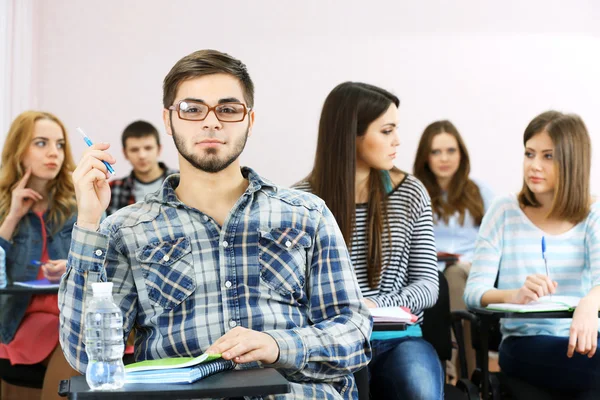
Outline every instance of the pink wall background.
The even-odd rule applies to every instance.
[[[130,169],[120,152],[120,133],[134,119],[146,119],[164,131],[161,119],[162,80],[176,60],[199,48],[217,48],[245,61],[256,84],[256,125],[241,161],[277,182],[289,185],[305,176],[312,166],[320,109],[327,93],[342,80],[358,80],[376,84],[394,92],[401,98],[400,146],[396,165],[410,172],[418,140],[426,124],[443,117],[452,120],[464,136],[471,155],[473,176],[485,180],[498,194],[519,189],[521,180],[522,132],[532,117],[549,108],[579,113],[587,123],[598,155],[600,144],[600,24],[600,4],[591,0],[566,2],[553,0],[486,2],[472,0],[413,2],[406,1],[312,0],[294,2],[269,0],[216,2],[181,0],[167,2],[134,0],[115,1],[34,0],[34,51],[32,106],[56,113],[67,124],[77,154],[85,147],[73,129],[81,125],[93,139],[112,142],[119,163],[115,166],[118,175],[128,174]],[[170,138],[163,134],[164,160],[173,167],[177,166],[176,152]],[[600,191],[600,162],[593,162],[594,191]]]

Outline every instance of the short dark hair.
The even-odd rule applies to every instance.
[[[184,81],[193,78],[214,74],[222,73],[231,75],[239,79],[243,89],[244,97],[248,107],[252,109],[254,102],[254,85],[248,73],[246,66],[239,60],[227,54],[214,50],[200,50],[186,56],[181,59],[174,65],[165,78],[163,84],[163,105],[165,109],[173,105],[178,87]]]
[[[121,137],[123,149],[126,150],[126,140],[129,138],[140,138],[149,136],[153,136],[156,140],[158,146],[160,146],[160,139],[159,134],[156,128],[150,123],[142,120],[138,120],[128,125],[124,130]]]

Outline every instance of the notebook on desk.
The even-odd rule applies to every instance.
[[[235,363],[230,360],[222,359],[220,354],[204,354],[197,357],[182,357],[151,360],[147,360],[127,365],[125,369],[126,374],[125,383],[192,383],[211,375],[227,370],[235,369]]]
[[[371,313],[374,323],[392,322],[399,323],[413,324],[418,320],[417,316],[413,315],[408,308],[404,307],[379,307],[375,308],[370,308]]]
[[[497,303],[490,304],[485,308],[496,311],[505,311],[523,313],[562,311],[573,311],[577,306],[580,300],[580,297],[570,296],[558,296],[554,295],[552,296],[546,296],[537,301],[524,304]]]

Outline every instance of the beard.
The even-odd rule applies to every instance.
[[[226,154],[221,159],[218,155],[218,150],[213,148],[204,149],[204,155],[197,154],[187,148],[183,138],[178,135],[171,122],[171,129],[174,143],[179,153],[186,160],[195,168],[208,173],[217,173],[223,170],[233,163],[240,155],[244,149],[247,141],[249,130],[248,126],[244,135],[243,135],[233,143],[233,148],[230,154]],[[208,136],[214,137],[214,131],[211,131]]]

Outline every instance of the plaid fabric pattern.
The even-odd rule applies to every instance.
[[[124,314],[124,341],[132,327],[136,328],[136,360],[200,355],[216,340],[235,326],[241,326],[270,334],[280,346],[280,357],[274,366],[292,382],[292,394],[269,397],[279,399],[354,399],[358,396],[352,373],[366,365],[370,358],[369,338],[372,326],[370,315],[363,303],[345,243],[333,216],[321,200],[310,194],[279,187],[262,178],[248,167],[241,170],[249,182],[248,188],[232,209],[224,225],[220,227],[211,217],[180,202],[173,191],[179,183],[179,175],[172,175],[166,179],[160,192],[105,219],[97,233],[74,227],[67,269],[59,291],[61,327],[60,341],[67,360],[78,371],[85,372],[87,361],[83,339],[84,304],[92,282],[113,281],[113,297]],[[262,367],[257,362],[237,366],[242,369]]]
[[[109,205],[106,211],[107,215],[110,215],[122,208],[135,203],[134,192],[135,178],[133,170],[128,176],[120,179],[116,179],[109,182],[111,189],[111,197]],[[179,171],[170,169],[163,163],[159,161],[159,165],[163,172],[163,181],[168,176],[177,173]]]

